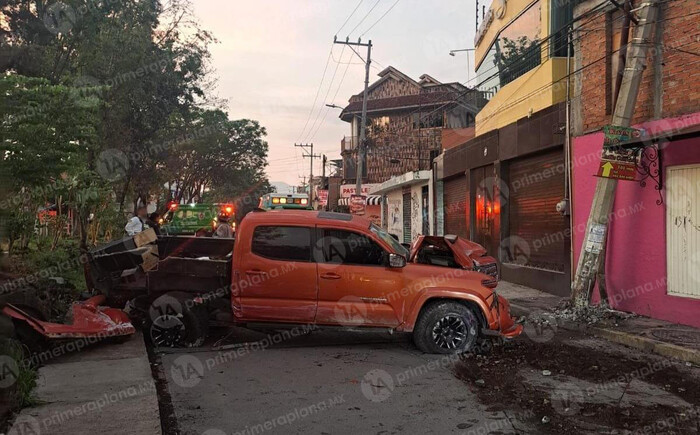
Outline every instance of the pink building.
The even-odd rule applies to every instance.
[[[646,178],[646,186],[642,187],[639,181],[619,181],[611,220],[607,247],[606,280],[609,303],[613,308],[674,322],[700,327],[700,135],[700,112],[676,118],[644,123],[635,127],[644,128],[650,137],[662,137],[658,141],[650,140],[645,144],[658,143],[660,160],[644,159],[652,171],[659,171],[661,191],[656,190],[657,183],[652,177]],[[572,237],[574,252],[574,265],[578,262],[597,179],[604,133],[597,132],[574,139],[572,158],[573,195],[574,199]],[[647,154],[656,153],[655,149],[647,148]]]
[[[644,156],[637,168],[636,181],[618,181],[613,212],[609,226],[605,274],[609,303],[616,309],[679,323],[700,327],[700,84],[698,73],[700,66],[700,40],[688,36],[697,34],[700,24],[689,12],[698,10],[697,0],[679,0],[671,2],[659,2],[659,17],[674,17],[671,23],[660,19],[649,42],[646,63],[632,121],[633,127],[645,129],[644,141],[631,146],[644,150]],[[572,226],[573,264],[577,265],[601,162],[604,126],[611,123],[617,93],[618,79],[627,66],[621,45],[625,39],[632,40],[636,25],[632,24],[628,30],[623,12],[606,0],[582,0],[574,9],[575,18],[599,7],[590,25],[599,30],[591,31],[574,27],[574,97],[572,101]],[[643,2],[635,0],[632,6],[639,7]],[[601,62],[601,52],[606,55]]]

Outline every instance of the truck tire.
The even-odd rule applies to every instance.
[[[183,305],[180,313],[168,314],[163,314],[148,322],[148,328],[147,335],[154,346],[159,347],[197,347],[202,346],[207,336],[209,323],[208,313],[205,307],[197,305],[191,306]]]
[[[414,342],[420,350],[427,353],[444,354],[454,354],[472,351],[477,341],[480,327],[478,318],[474,311],[464,304],[453,301],[441,301],[430,303],[422,310],[413,332]]]

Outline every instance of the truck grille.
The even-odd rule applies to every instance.
[[[475,267],[475,270],[482,273],[489,275],[497,279],[498,279],[498,268],[496,263],[489,263],[491,264],[480,265]]]

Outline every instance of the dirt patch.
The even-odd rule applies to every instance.
[[[503,411],[541,433],[653,433],[676,434],[700,433],[700,382],[697,369],[688,368],[679,363],[606,344],[580,333],[558,333],[546,342],[533,342],[524,336],[505,346],[498,347],[488,356],[467,356],[455,365],[455,375],[469,385],[483,403],[489,405],[491,411]]]

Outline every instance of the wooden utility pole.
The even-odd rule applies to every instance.
[[[319,158],[322,156],[317,154],[313,154],[313,143],[307,144],[296,144],[295,142],[294,147],[300,147],[304,150],[308,152],[308,154],[303,155],[303,158],[310,158],[310,170],[309,185],[308,183],[309,189],[309,205],[313,204],[313,193],[312,189],[313,173],[313,166],[314,158]]]
[[[337,41],[336,37],[333,42],[336,44],[341,44],[351,46],[360,46],[367,47],[367,56],[365,60],[365,75],[362,110],[360,131],[360,135],[357,152],[356,195],[362,195],[362,177],[364,162],[366,131],[367,105],[368,88],[371,58],[372,41],[370,40],[366,43],[362,43],[359,38],[357,42],[342,41]]]
[[[575,276],[572,286],[572,299],[578,307],[588,305],[596,277],[600,269],[605,267],[601,260],[601,254],[604,250],[607,239],[609,218],[613,208],[617,179],[602,177],[598,179]],[[648,0],[640,6],[639,20],[634,29],[634,35],[627,50],[627,61],[624,71],[612,120],[612,124],[618,126],[629,127],[633,116],[639,90],[646,64],[647,48],[650,43],[656,20],[659,0]]]

